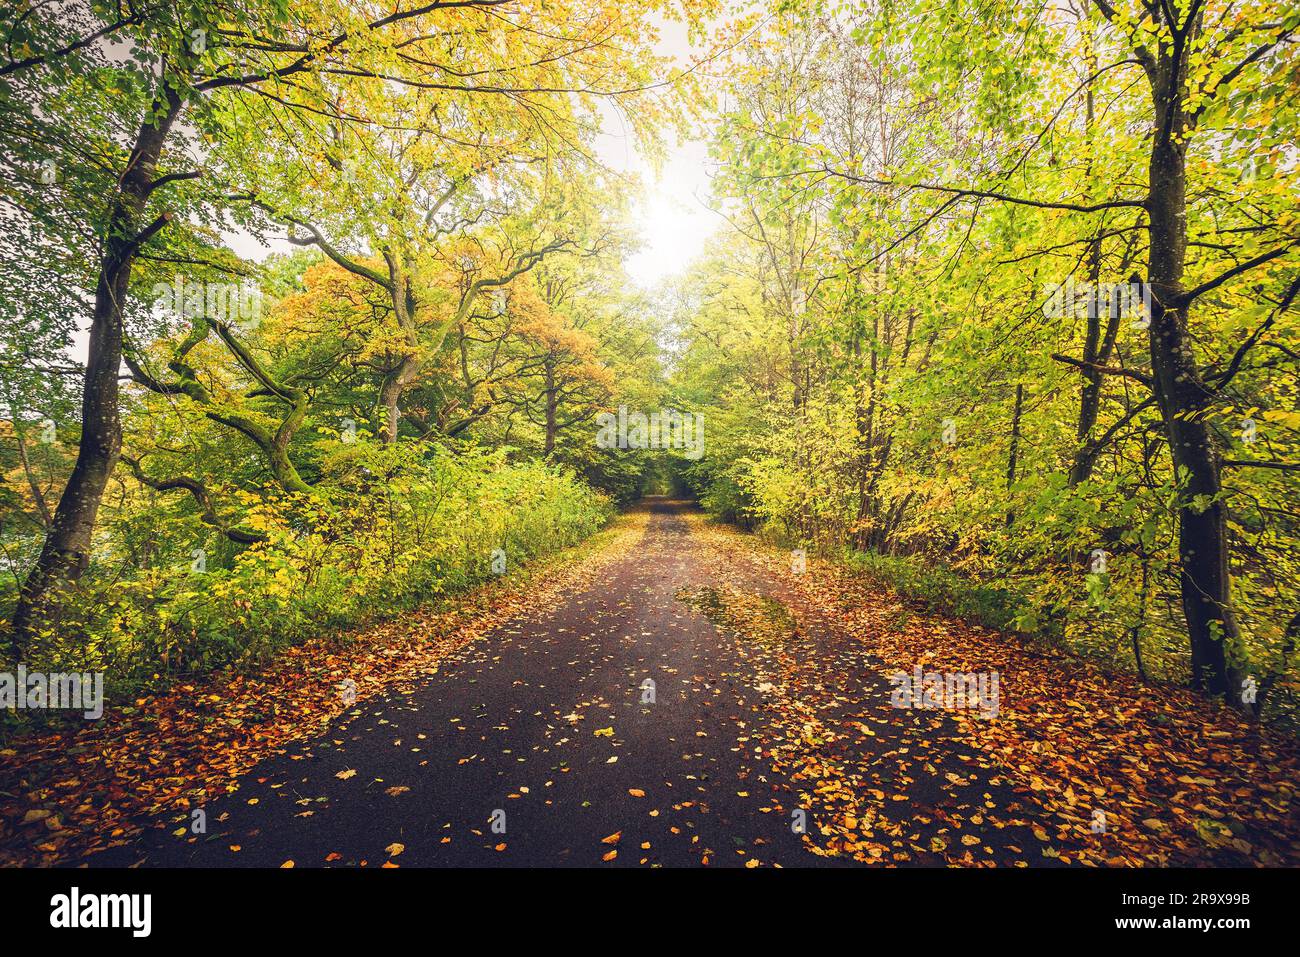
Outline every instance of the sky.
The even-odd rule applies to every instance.
[[[681,274],[701,250],[707,238],[718,227],[719,217],[706,206],[709,184],[706,163],[706,145],[700,142],[685,142],[670,150],[665,164],[657,177],[647,169],[640,170],[646,182],[645,193],[634,207],[633,218],[644,243],[643,248],[626,260],[625,267],[631,279],[645,290],[653,289],[666,279]]]
[[[721,222],[718,216],[707,207],[709,184],[706,143],[699,141],[669,143],[664,163],[656,175],[640,154],[619,115],[607,109],[597,147],[599,158],[607,165],[622,172],[641,175],[646,191],[632,213],[645,245],[643,249],[626,260],[625,266],[631,279],[646,290],[654,289],[664,280],[683,272]],[[677,67],[687,67],[692,50],[685,25],[656,18],[661,37],[655,48],[658,54],[671,58]]]

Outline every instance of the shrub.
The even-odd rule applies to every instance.
[[[30,669],[104,671],[111,689],[134,688],[156,676],[192,674],[225,665],[261,659],[284,645],[419,606],[464,589],[493,575],[493,550],[502,550],[507,569],[582,541],[604,525],[614,513],[610,501],[568,471],[535,461],[510,461],[506,453],[412,443],[392,448],[359,442],[327,465],[330,482],[311,494],[243,495],[242,527],[265,535],[265,540],[237,551],[218,533],[205,529],[197,540],[192,516],[186,534],[168,537],[187,544],[147,566],[110,578],[114,555],[101,555],[83,583],[73,618],[55,634],[41,636],[23,659]]]

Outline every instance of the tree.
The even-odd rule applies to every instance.
[[[1295,295],[1296,221],[1283,197],[1294,187],[1294,167],[1278,160],[1295,112],[1280,105],[1293,81],[1295,15],[1278,4],[1075,4],[1035,11],[1018,4],[958,3],[872,3],[833,12],[816,2],[783,9],[731,66],[736,82],[715,143],[721,197],[735,227],[736,250],[703,266],[685,290],[683,384],[711,406],[747,388],[774,414],[736,424],[729,461],[693,469],[706,501],[772,525],[798,541],[906,554],[958,568],[1010,604],[992,617],[1106,654],[1127,648],[1141,669],[1142,641],[1180,631],[1193,684],[1220,695],[1236,689],[1246,672],[1289,667],[1283,613],[1297,598],[1269,565],[1292,561],[1286,540],[1294,520],[1280,495],[1294,441],[1286,410]],[[790,275],[806,290],[797,329],[781,296]],[[1247,454],[1260,420],[1269,422],[1270,455]],[[1167,613],[1160,602],[1172,587],[1181,610]],[[1062,307],[1058,291],[1078,286],[1082,293]],[[762,343],[791,346],[788,362]]]
[[[68,218],[65,246],[74,247],[76,231],[93,235],[99,245],[87,278],[94,291],[77,461],[57,506],[43,548],[24,583],[13,621],[16,647],[22,647],[37,629],[57,627],[62,596],[86,571],[99,504],[119,456],[121,438],[118,379],[134,265],[151,245],[184,221],[216,223],[229,216],[252,226],[263,207],[245,148],[267,129],[302,130],[318,120],[337,136],[373,121],[359,110],[383,101],[375,92],[388,85],[447,95],[487,96],[539,114],[576,99],[638,95],[653,64],[645,28],[601,4],[548,9],[543,23],[527,11],[511,17],[506,0],[459,0],[412,5],[369,19],[351,4],[250,3],[193,10],[156,6],[122,16],[96,8],[61,19],[59,6],[15,10],[11,32],[22,40],[0,74],[11,107],[4,115],[6,139],[18,142],[19,167],[42,157],[67,177],[64,193],[75,197],[82,216]],[[399,324],[410,324],[411,282],[401,251],[389,250],[387,274],[374,277],[389,285]],[[523,62],[491,64],[484,73],[446,62],[449,37],[452,51],[476,57],[484,43],[499,43]],[[396,402],[419,360],[408,352],[387,373],[389,434],[396,435]],[[68,116],[59,111],[73,86],[97,91],[89,106],[94,122],[80,124],[85,107]],[[38,190],[28,188],[18,204],[24,216],[53,221]],[[419,113],[417,131],[442,132],[438,114]],[[635,89],[598,87],[603,79],[632,77]],[[533,86],[539,79],[572,74],[578,82]],[[475,42],[457,50],[457,36],[472,36]],[[125,58],[109,41],[128,40]],[[617,74],[604,69],[631,54]],[[26,186],[40,182],[28,168]],[[554,55],[528,59],[544,48]]]

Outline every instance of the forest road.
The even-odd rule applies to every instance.
[[[237,791],[205,805],[207,834],[175,836],[175,821],[157,824],[130,844],[89,857],[91,866],[426,866],[820,866],[852,863],[852,856],[827,856],[821,824],[838,811],[826,795],[887,790],[870,845],[881,863],[943,864],[925,851],[934,834],[948,834],[954,815],[980,840],[981,863],[1043,860],[1030,830],[1007,818],[1018,797],[987,781],[944,720],[889,708],[890,686],[878,661],[846,643],[820,609],[799,606],[765,570],[697,545],[688,503],[656,501],[640,542],[548,608],[528,610],[453,654],[417,689],[368,697],[335,721],[325,735],[300,741],[241,777]],[[786,633],[776,640],[756,638],[718,611],[718,594],[752,595]],[[836,731],[829,766],[801,766],[799,721],[790,722],[791,708]],[[880,771],[871,780],[835,772],[834,751],[870,752]],[[981,828],[969,822],[996,802],[1002,813]],[[968,782],[959,798],[944,784],[955,772]]]

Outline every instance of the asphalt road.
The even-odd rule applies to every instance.
[[[697,548],[677,503],[657,504],[642,542],[551,608],[531,609],[460,651],[416,690],[364,699],[319,738],[303,741],[244,776],[236,792],[206,805],[206,834],[174,833],[184,822],[162,821],[133,844],[92,856],[91,866],[385,866],[817,866],[847,862],[810,852],[811,841],[794,826],[804,805],[810,830],[824,811],[808,799],[810,783],[791,780],[789,761],[772,764],[772,749],[790,738],[776,723],[773,655],[786,662],[785,700],[806,694],[810,707],[833,725],[863,732],[839,736],[835,747],[878,758],[873,778],[849,773],[846,787],[889,790],[880,822],[904,845],[920,849],[951,815],[984,805],[1016,808],[1017,797],[983,781],[940,720],[888,709],[889,687],[869,657],[833,645],[838,639],[816,609],[799,609],[797,630],[780,649],[759,647],[682,596],[725,580],[779,599],[783,590],[758,567],[721,567],[717,554]],[[1018,858],[1041,863],[1026,829],[990,820],[979,836],[989,864]],[[946,782],[954,768],[968,781],[957,796]],[[921,852],[906,854],[906,864],[944,863]]]

